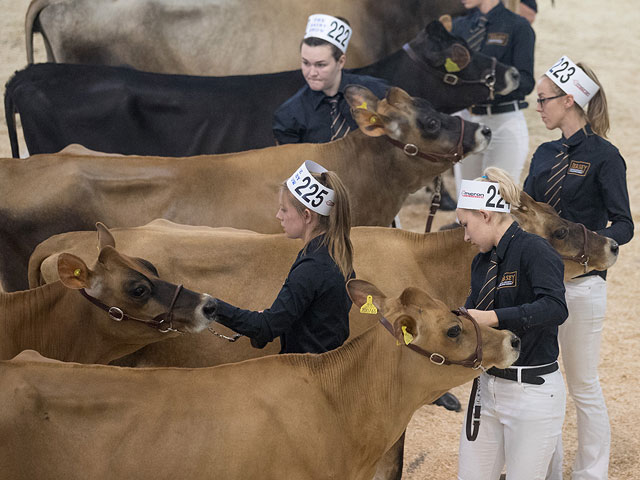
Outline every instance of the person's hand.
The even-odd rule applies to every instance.
[[[468,313],[476,320],[479,325],[485,325],[491,327],[497,327],[499,323],[498,318],[494,310],[486,310],[468,309]]]

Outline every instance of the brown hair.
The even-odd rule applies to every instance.
[[[321,174],[313,173],[312,175],[323,185],[331,189],[335,192],[333,208],[328,216],[318,214],[318,231],[324,231],[325,233],[322,245],[326,245],[330,255],[339,268],[346,281],[353,271],[353,247],[350,239],[351,217],[350,201],[348,191],[336,173],[328,171]],[[286,193],[297,212],[302,215],[306,207],[287,189],[286,182],[280,187]]]
[[[340,49],[331,43],[327,41],[320,38],[314,37],[309,37],[302,40],[300,47],[301,47],[303,43],[309,46],[320,46],[325,45],[330,46],[332,51],[332,55],[336,62],[339,61],[340,57],[344,54]],[[338,19],[350,26],[349,20],[339,16],[334,17]]]
[[[586,113],[581,106],[576,103],[573,104],[579,111],[582,116],[591,126],[593,132],[602,137],[606,138],[610,128],[607,100],[604,90],[595,73],[587,66],[583,63],[577,63],[577,66],[583,70],[588,77],[592,80],[600,87],[598,91],[588,103]],[[567,93],[554,83],[553,84],[554,89],[559,93]]]

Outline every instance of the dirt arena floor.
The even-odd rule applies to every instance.
[[[636,55],[640,47],[640,14],[635,0],[596,1],[592,0],[555,0],[555,8],[549,0],[538,0],[540,11],[534,25],[537,36],[536,47],[536,76],[540,75],[562,55],[566,54],[575,61],[584,61],[596,71],[607,93],[612,125],[610,139],[620,150],[627,162],[629,186],[634,222],[640,224],[640,168],[637,164],[640,148],[634,112],[640,107],[640,66]],[[618,263],[610,270],[608,278],[608,308],[601,355],[600,376],[611,419],[612,440],[610,480],[630,480],[640,478],[640,409],[636,408],[640,398],[640,385],[633,372],[639,369],[640,331],[634,303],[639,291],[640,275],[633,270],[639,267],[640,240],[634,239],[631,243],[622,247]],[[438,407],[428,406],[417,411],[409,425],[405,459],[405,478],[442,480],[456,478],[458,439],[463,421],[463,413],[452,413]],[[0,0],[2,15],[0,19],[0,78],[5,83],[13,72],[23,68],[26,62],[23,23],[29,0]],[[401,212],[402,227],[412,230],[423,231],[426,213],[426,194],[414,194]],[[565,478],[569,479],[576,443],[575,409],[569,399],[564,430],[565,454]],[[532,107],[525,111],[530,133],[530,153],[541,143],[558,137],[559,133],[546,130]],[[11,154],[3,115],[0,127],[0,155],[8,158]],[[435,228],[453,221],[453,213],[438,212]],[[470,383],[453,390],[466,407]],[[36,39],[36,59],[45,60],[41,42]],[[529,103],[535,105],[535,94],[530,94]]]

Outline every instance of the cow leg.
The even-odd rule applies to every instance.
[[[380,460],[377,465],[376,473],[373,480],[400,480],[402,476],[404,447],[406,430],[397,441],[385,454]]]

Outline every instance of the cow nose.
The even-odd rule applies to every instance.
[[[618,243],[617,242],[612,240],[612,243],[610,248],[612,253],[617,256],[618,255],[619,247]]]
[[[519,71],[517,69],[513,68],[511,69],[509,69],[509,75],[513,81],[519,83],[520,77]]]
[[[490,140],[492,135],[491,129],[488,126],[484,125],[481,130],[481,134],[488,140]]]
[[[520,343],[521,343],[520,339],[517,335],[513,334],[512,333],[511,341],[511,345],[514,349],[515,350],[520,351]]]
[[[203,311],[204,315],[208,318],[214,318],[217,306],[217,301],[215,298],[209,297],[203,306]]]

